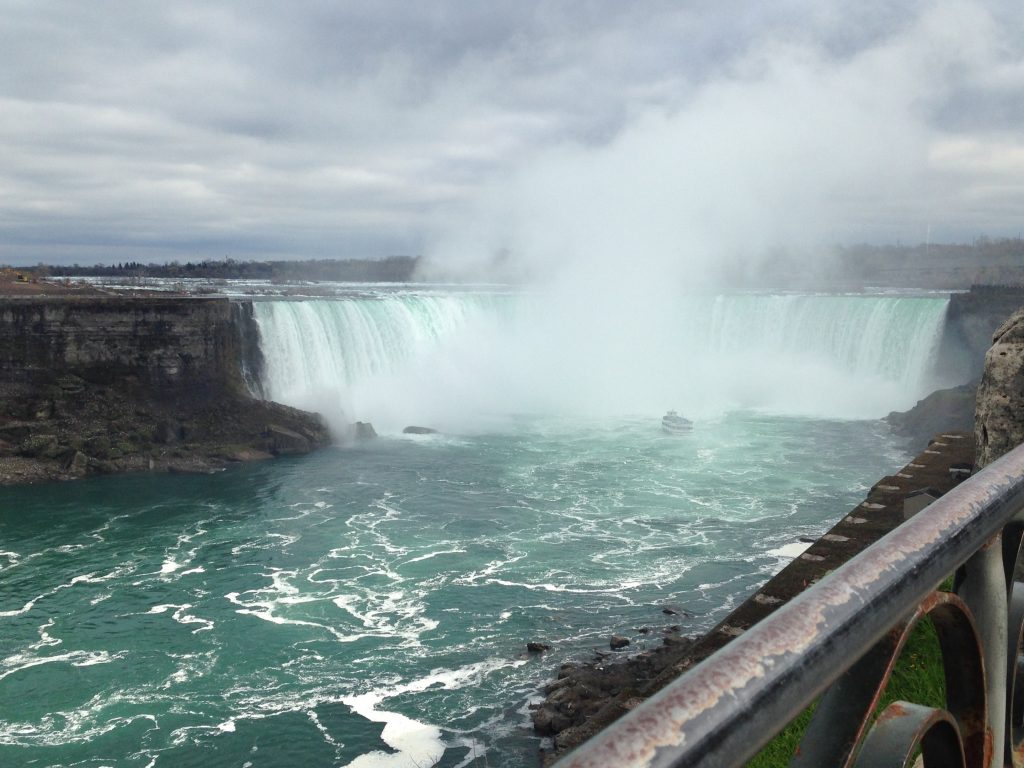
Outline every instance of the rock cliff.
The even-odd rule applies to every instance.
[[[978,391],[975,424],[975,436],[977,444],[977,468],[983,467],[1024,441],[1024,410],[1020,406],[1024,396],[1024,307],[1009,317],[994,333],[991,347],[986,355],[984,369]]]
[[[1024,304],[1024,286],[972,286],[969,291],[951,294],[937,364],[937,373],[945,380],[957,384],[978,378],[994,333],[1008,316]]]
[[[309,451],[328,442],[327,431],[318,416],[255,398],[250,392],[262,365],[251,305],[221,298],[72,296],[52,297],[9,297],[0,302],[0,485],[72,478],[90,474],[141,470],[210,471],[234,462]]]
[[[894,433],[908,440],[913,450],[923,450],[934,435],[944,431],[964,431],[968,432],[973,431],[976,402],[977,380],[960,386],[936,391],[921,400],[912,408],[905,412],[891,412],[885,419],[892,429]]]

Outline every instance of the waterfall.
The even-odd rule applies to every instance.
[[[666,307],[598,307],[589,312],[548,301],[537,295],[422,291],[334,299],[265,301],[254,304],[264,354],[263,391],[269,399],[323,412],[341,424],[360,419],[396,426],[428,420],[462,424],[482,415],[543,412],[648,413],[673,408],[704,417],[733,409],[751,408],[790,415],[873,418],[910,405],[929,392],[948,299],[932,297],[812,295],[760,295],[686,296]]]

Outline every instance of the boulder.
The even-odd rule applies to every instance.
[[[541,653],[550,649],[550,645],[543,643],[535,641],[531,641],[527,643],[527,651],[531,653]]]
[[[80,451],[69,451],[64,457],[61,464],[63,471],[69,475],[77,477],[83,476],[87,473],[89,465],[89,460],[87,456]]]
[[[574,723],[572,719],[556,709],[543,707],[534,711],[531,715],[535,731],[538,735],[545,736],[551,736],[559,733]]]
[[[609,642],[609,645],[612,650],[620,650],[630,645],[630,640],[624,636],[618,635],[612,635]]]
[[[268,425],[265,431],[265,435],[269,440],[270,452],[277,456],[288,455],[297,455],[309,453],[312,447],[308,439],[294,431],[277,425]]]
[[[369,439],[376,438],[377,434],[372,424],[373,423],[357,421],[354,425],[354,434],[357,439]]]
[[[1024,341],[1024,309],[1019,309],[994,333],[992,346],[986,354],[984,371],[978,389],[975,419],[975,436],[977,449],[976,466],[980,468],[990,463],[1024,441]]]

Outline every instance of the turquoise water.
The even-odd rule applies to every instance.
[[[688,297],[669,302],[588,301],[586,296],[366,286],[327,300],[257,302],[265,363],[263,387],[274,399],[324,412],[340,444],[307,457],[247,466],[212,476],[142,475],[0,491],[0,766],[236,767],[315,766],[387,767],[536,766],[540,742],[530,730],[528,707],[563,661],[587,657],[615,632],[634,638],[633,650],[659,642],[656,630],[679,620],[661,613],[666,603],[685,608],[684,632],[705,631],[787,561],[786,546],[825,530],[908,457],[878,418],[925,395],[947,300],[933,297],[767,296]],[[693,434],[673,438],[660,431],[660,416],[670,407],[695,420]],[[347,426],[356,419],[374,422],[380,438],[351,442]],[[408,423],[438,427],[443,435],[402,435]],[[553,646],[543,657],[526,657],[530,639]]]
[[[311,766],[535,765],[539,741],[530,732],[527,706],[561,662],[605,646],[612,631],[633,637],[637,646],[658,641],[635,631],[679,620],[660,613],[666,603],[686,608],[685,630],[707,628],[786,560],[775,549],[821,531],[862,497],[867,485],[905,458],[879,422],[781,418],[745,413],[699,423],[691,436],[664,437],[655,418],[601,422],[522,419],[512,431],[462,438],[397,436],[208,476],[133,476],[0,491],[0,762],[4,766]],[[526,658],[525,643],[537,638],[554,646],[543,658]]]

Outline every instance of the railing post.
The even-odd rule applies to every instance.
[[[960,595],[975,617],[982,644],[986,693],[986,754],[988,759],[987,768],[1002,768],[1004,754],[1007,687],[1006,682],[1007,656],[1008,606],[1005,572],[1002,555],[1001,535],[997,535],[977,551],[966,563],[964,580],[959,589]],[[951,659],[943,662],[948,664],[957,662]]]

